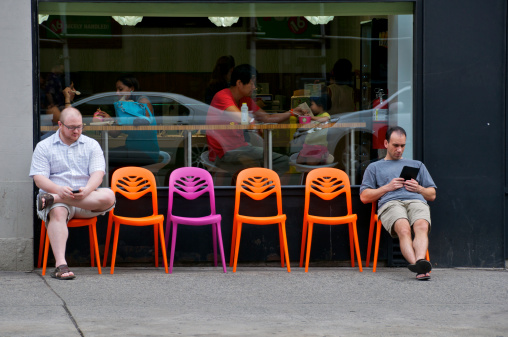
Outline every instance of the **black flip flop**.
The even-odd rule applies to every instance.
[[[416,280],[421,281],[426,281],[431,279],[430,275],[427,275],[427,273],[423,274],[417,274],[416,276]],[[420,277],[417,277],[421,275],[424,275]]]
[[[418,274],[425,274],[431,271],[432,270],[432,266],[430,262],[424,259],[420,259],[414,264],[409,264],[408,267],[409,270]]]
[[[39,211],[51,206],[54,202],[54,198],[52,194],[48,193],[38,194],[38,199],[37,206]],[[44,206],[42,205],[43,203],[42,199],[44,199]]]

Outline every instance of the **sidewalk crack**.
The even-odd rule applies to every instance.
[[[38,275],[39,275],[49,289],[61,300],[63,308],[67,314],[68,317],[71,321],[75,327],[80,336],[84,337],[84,335],[73,316],[67,305],[65,301],[49,284],[44,277],[40,274],[36,273]]]

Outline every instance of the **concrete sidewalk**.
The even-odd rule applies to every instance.
[[[163,268],[115,268],[115,275],[109,275],[110,268],[104,268],[102,276],[93,268],[72,268],[78,277],[71,281],[59,281],[40,274],[40,269],[30,273],[12,272],[0,272],[0,336],[215,336],[404,336],[408,335],[433,336],[508,336],[508,272],[504,270],[454,269],[434,269],[431,281],[416,281],[413,274],[404,268],[379,268],[375,274],[367,267],[362,274],[355,268],[334,268],[310,267],[308,273],[294,265],[291,274],[279,267],[247,267],[239,265],[236,273],[222,274],[222,267],[176,267],[171,275],[165,274]]]

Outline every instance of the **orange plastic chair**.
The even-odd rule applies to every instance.
[[[375,224],[377,225],[376,234],[375,248],[373,262],[373,272],[376,272],[377,263],[380,238],[382,224],[380,219],[379,221],[376,210],[376,206],[377,202],[373,202],[372,205],[371,216],[369,230],[368,246],[367,250],[366,263],[366,267],[369,267],[369,262],[371,253],[373,233]],[[430,262],[430,257],[427,249],[426,255],[426,259]]]
[[[269,169],[256,167],[242,170],[237,176],[236,185],[235,207],[233,225],[233,230],[230,259],[230,267],[233,267],[233,272],[236,272],[238,256],[242,227],[243,223],[258,225],[278,224],[279,230],[279,235],[281,262],[281,267],[284,267],[284,259],[285,259],[288,273],[290,270],[290,265],[285,227],[286,215],[282,213],[282,205],[281,186],[279,177],[275,171]],[[248,216],[239,214],[241,196],[244,194],[254,200],[260,201],[275,193],[276,195],[277,211],[277,215],[273,216],[259,217]]]
[[[94,255],[97,263],[98,273],[102,274],[101,270],[96,228],[97,217],[92,218],[85,219],[81,219],[75,218],[70,220],[67,225],[70,228],[76,227],[80,227],[89,226],[90,253],[91,259],[91,266],[94,267],[95,266]],[[50,242],[49,243],[49,238],[44,221],[42,221],[41,230],[41,234],[39,247],[38,268],[41,268],[43,248],[44,247],[44,259],[42,267],[42,271],[42,275],[45,275]]]
[[[348,175],[343,171],[333,168],[318,168],[309,172],[306,180],[305,199],[304,216],[302,238],[300,262],[300,267],[302,267],[305,250],[306,236],[307,238],[307,246],[306,253],[305,272],[308,272],[312,238],[313,227],[314,223],[329,225],[335,225],[348,224],[349,228],[349,233],[351,264],[353,268],[355,266],[354,257],[354,248],[356,251],[358,261],[359,271],[362,272],[361,258],[356,225],[357,215],[352,213],[352,207],[350,181]],[[347,202],[347,215],[344,216],[330,217],[317,216],[309,214],[309,205],[311,194],[315,195],[324,200],[332,200],[343,193],[345,193]]]
[[[114,238],[110,273],[113,275],[117,250],[120,225],[141,226],[154,226],[154,240],[155,266],[158,267],[158,236],[160,239],[163,259],[166,273],[168,273],[168,267],[165,242],[164,241],[163,229],[164,217],[162,214],[158,214],[157,191],[155,179],[153,173],[146,169],[138,167],[126,167],[115,170],[112,177],[111,189],[115,194],[118,193],[130,200],[137,200],[151,192],[152,202],[152,215],[138,218],[119,216],[114,214],[114,209],[109,212],[108,224],[103,266],[106,265],[113,222],[115,225],[115,234]]]

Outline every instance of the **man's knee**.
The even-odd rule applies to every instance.
[[[48,220],[48,224],[51,223],[65,223],[66,225],[68,214],[68,210],[64,207],[54,207],[49,213]]]
[[[103,188],[99,190],[99,198],[102,204],[103,204],[108,207],[112,205],[115,201],[115,196],[114,192],[110,189],[106,188]]]
[[[401,218],[396,221],[393,227],[393,229],[397,234],[400,238],[401,237],[411,236],[411,227],[408,220],[404,218]]]
[[[422,219],[420,219],[416,221],[415,222],[413,225],[413,231],[416,233],[428,233],[429,229],[429,224],[426,220]]]

